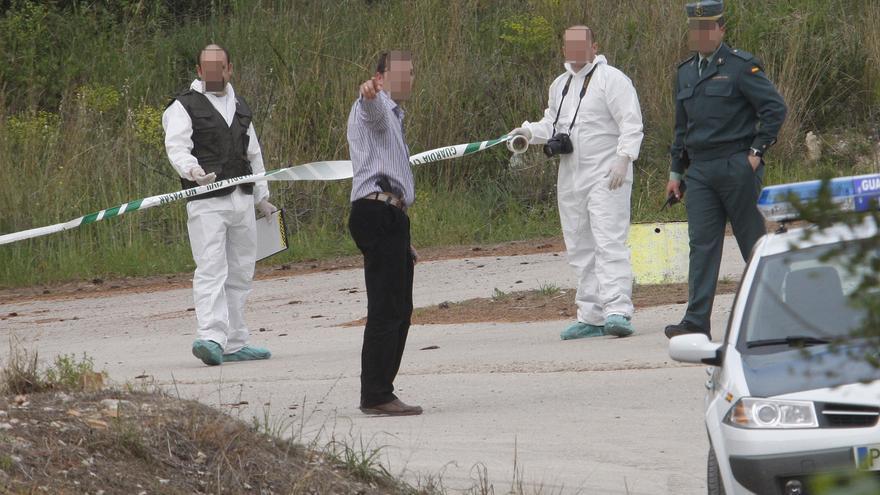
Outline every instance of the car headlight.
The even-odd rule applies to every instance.
[[[818,428],[818,421],[813,402],[806,401],[777,400],[757,398],[742,398],[734,404],[723,421],[730,426],[751,429],[778,429],[801,428]]]

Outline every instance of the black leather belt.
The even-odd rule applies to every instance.
[[[371,200],[380,201],[405,211],[406,210],[406,206],[403,200],[392,194],[383,192],[378,192],[376,193],[372,193],[362,198]]]

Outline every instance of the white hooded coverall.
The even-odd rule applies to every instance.
[[[550,87],[548,106],[539,122],[524,122],[522,126],[532,132],[531,144],[544,144],[553,134],[553,125],[566,81],[573,76],[556,125],[556,132],[567,133],[575,111],[585,76],[597,65],[571,131],[573,153],[560,155],[558,178],[558,207],[569,263],[575,268],[578,281],[577,295],[578,321],[601,327],[607,317],[614,314],[631,317],[633,313],[630,253],[626,244],[630,221],[630,206],[633,176],[632,162],[638,158],[643,135],[643,123],[637,94],[631,80],[619,70],[607,64],[606,58],[600,54],[593,62],[575,73],[569,64],[565,64],[566,72],[556,78]],[[624,156],[630,161],[624,186],[610,191],[608,173],[617,156]]]
[[[196,266],[193,282],[193,290],[198,328],[197,339],[214,341],[222,347],[225,354],[233,354],[246,346],[249,334],[244,318],[244,307],[251,288],[256,256],[256,230],[254,205],[267,198],[269,194],[267,182],[255,182],[253,195],[244,194],[238,187],[229,195],[194,200],[187,203],[189,241]],[[162,121],[165,132],[165,146],[169,160],[181,177],[192,180],[190,172],[199,163],[191,153],[193,148],[191,118],[180,102],[175,100],[164,112]],[[230,126],[236,110],[235,91],[229,83],[224,97],[204,92],[202,81],[197,79],[190,85],[193,90],[203,93]],[[265,172],[261,151],[252,123],[247,132],[249,139],[247,154],[253,173]]]

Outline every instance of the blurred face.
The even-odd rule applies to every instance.
[[[389,60],[388,70],[384,74],[384,87],[389,93],[392,99],[396,101],[406,101],[411,97],[414,78],[413,66],[411,60]]]
[[[228,62],[225,54],[223,50],[215,49],[207,49],[202,52],[201,57],[200,64],[197,68],[198,75],[203,82],[205,91],[213,93],[221,94],[225,93],[226,85],[230,80],[232,73],[232,64]]]
[[[703,54],[711,54],[718,48],[723,39],[725,31],[723,27],[719,26],[717,22],[713,20],[689,20],[689,47],[692,51],[696,51]]]
[[[591,40],[591,31],[581,28],[567,29],[564,35],[564,44],[563,49],[566,62],[575,65],[586,65],[593,62],[596,56],[598,49],[598,45]]]

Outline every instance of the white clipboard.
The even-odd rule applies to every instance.
[[[288,249],[288,235],[286,223],[284,219],[284,208],[277,210],[267,218],[263,217],[256,219],[257,243],[257,261],[261,260]]]

